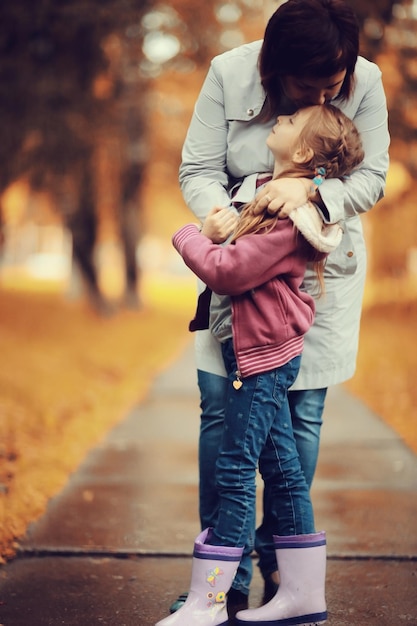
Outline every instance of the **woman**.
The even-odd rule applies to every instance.
[[[315,322],[306,337],[299,375],[289,394],[292,422],[301,464],[307,483],[311,485],[317,461],[322,417],[327,387],[348,379],[354,373],[358,342],[361,305],[366,268],[366,254],[360,215],[373,207],[383,194],[388,163],[389,140],[386,103],[379,67],[359,56],[359,28],[353,11],[344,0],[288,0],[277,9],[268,23],[263,40],[239,47],[214,58],[199,96],[184,145],[180,173],[180,183],[185,202],[202,221],[213,206],[230,207],[232,189],[235,201],[248,202],[256,195],[257,172],[272,172],[273,162],[265,141],[278,115],[291,113],[302,106],[330,101],[354,121],[362,138],[366,158],[360,168],[347,179],[325,181],[313,198],[324,220],[330,224],[343,219],[344,236],[341,245],[329,256],[325,271],[326,296],[317,303]],[[208,331],[199,331],[196,336],[196,356],[201,402],[201,422],[199,452],[201,528],[215,525],[218,507],[218,497],[214,477],[216,460],[222,433],[227,380],[219,344]],[[284,217],[293,208],[305,203],[309,190],[297,180],[281,179],[268,182],[257,196],[259,211],[266,207]],[[265,511],[263,523],[256,533],[256,549],[259,555],[259,566],[265,581],[265,601],[276,592],[276,565],[274,548],[270,540],[271,521]],[[251,577],[251,558],[242,559],[228,599],[232,611],[246,605]],[[308,269],[303,286],[308,291],[314,290],[314,277]],[[262,453],[266,460],[272,452],[267,446]],[[265,488],[264,499],[267,512],[269,493]]]
[[[314,298],[300,289],[308,262],[314,265],[320,286],[329,238],[323,236],[323,225],[312,205],[306,204],[292,211],[289,219],[280,220],[264,212],[256,215],[251,204],[243,208],[231,245],[225,247],[212,243],[216,209],[210,212],[200,231],[194,224],[185,226],[174,235],[173,242],[187,264],[216,294],[210,306],[209,329],[221,344],[224,363],[229,377],[223,436],[216,467],[216,481],[219,489],[220,505],[215,527],[206,531],[198,538],[193,566],[191,591],[183,607],[156,626],[216,626],[227,622],[226,596],[232,583],[234,570],[254,525],[256,494],[256,471],[258,463],[265,483],[270,490],[269,507],[282,582],[275,598],[261,609],[237,613],[238,622],[268,624],[282,619],[312,624],[326,619],[325,584],[326,541],[324,532],[316,533],[309,489],[302,471],[291,425],[287,394],[298,372],[304,337],[314,318]],[[358,166],[364,157],[360,137],[352,121],[331,104],[303,108],[290,116],[279,116],[266,141],[275,158],[273,179],[293,177],[306,180],[312,193],[325,177],[345,176]],[[260,456],[267,440],[276,455],[267,462],[260,462]],[[341,240],[341,227],[335,226],[335,245]],[[281,562],[283,549],[286,556]]]

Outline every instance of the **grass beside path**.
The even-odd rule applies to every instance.
[[[25,532],[27,525],[43,513],[50,498],[60,490],[91,448],[98,443],[113,426],[124,417],[131,406],[144,398],[155,375],[170,363],[190,339],[187,326],[194,299],[194,289],[187,288],[179,296],[173,284],[153,287],[152,304],[137,312],[122,311],[110,318],[99,318],[83,303],[66,301],[61,295],[4,291],[0,292],[0,344],[1,348],[0,375],[0,559],[6,559],[14,555],[14,541]]]

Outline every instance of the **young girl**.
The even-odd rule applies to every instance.
[[[185,262],[217,295],[210,309],[210,329],[222,343],[222,353],[229,380],[222,445],[218,456],[216,476],[220,505],[215,526],[202,532],[196,540],[190,591],[182,609],[159,622],[156,626],[217,626],[229,623],[225,600],[244,550],[252,550],[255,524],[256,474],[257,466],[270,492],[270,514],[275,523],[274,541],[280,574],[280,587],[270,602],[258,609],[239,611],[236,624],[310,624],[324,621],[327,617],[324,591],[326,552],[325,532],[316,532],[308,485],[302,472],[292,429],[287,393],[297,375],[304,335],[314,320],[314,299],[300,288],[307,264],[314,262],[320,279],[323,262],[332,245],[332,237],[340,239],[338,227],[325,229],[313,205],[308,204],[293,212],[290,219],[278,219],[267,214],[254,215],[252,203],[244,208],[230,245],[222,246],[213,243],[211,236],[216,228],[218,209],[212,210],[200,230],[190,223],[173,236],[173,243]],[[327,104],[302,109],[290,116],[279,116],[266,142],[275,158],[273,177],[310,178],[309,190],[312,195],[325,176],[340,178],[350,173],[363,159],[361,142],[355,126],[339,109]]]

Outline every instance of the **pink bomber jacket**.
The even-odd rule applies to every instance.
[[[188,224],[177,231],[173,236],[173,244],[187,265],[210,289],[218,294],[231,296],[233,341],[239,370],[237,375],[245,377],[274,369],[284,364],[302,352],[304,335],[313,323],[315,307],[313,297],[300,289],[308,262],[323,259],[327,255],[315,249],[294,226],[290,219],[277,220],[276,226],[268,233],[248,234],[237,239],[233,244],[222,246],[215,244],[200,232],[196,225]]]

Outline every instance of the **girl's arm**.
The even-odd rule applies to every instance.
[[[210,239],[212,242],[217,244],[224,243],[236,227],[239,217],[238,213],[228,208],[214,207],[209,213],[203,223],[200,232]]]
[[[290,220],[280,220],[274,229],[268,233],[247,235],[239,238],[232,244],[224,247],[213,243],[192,224],[186,225],[173,235],[173,244],[182,257],[187,266],[207,285],[214,291],[220,295],[238,295],[258,286],[281,274],[290,274],[293,270],[295,256],[302,254],[297,238],[300,237]]]

